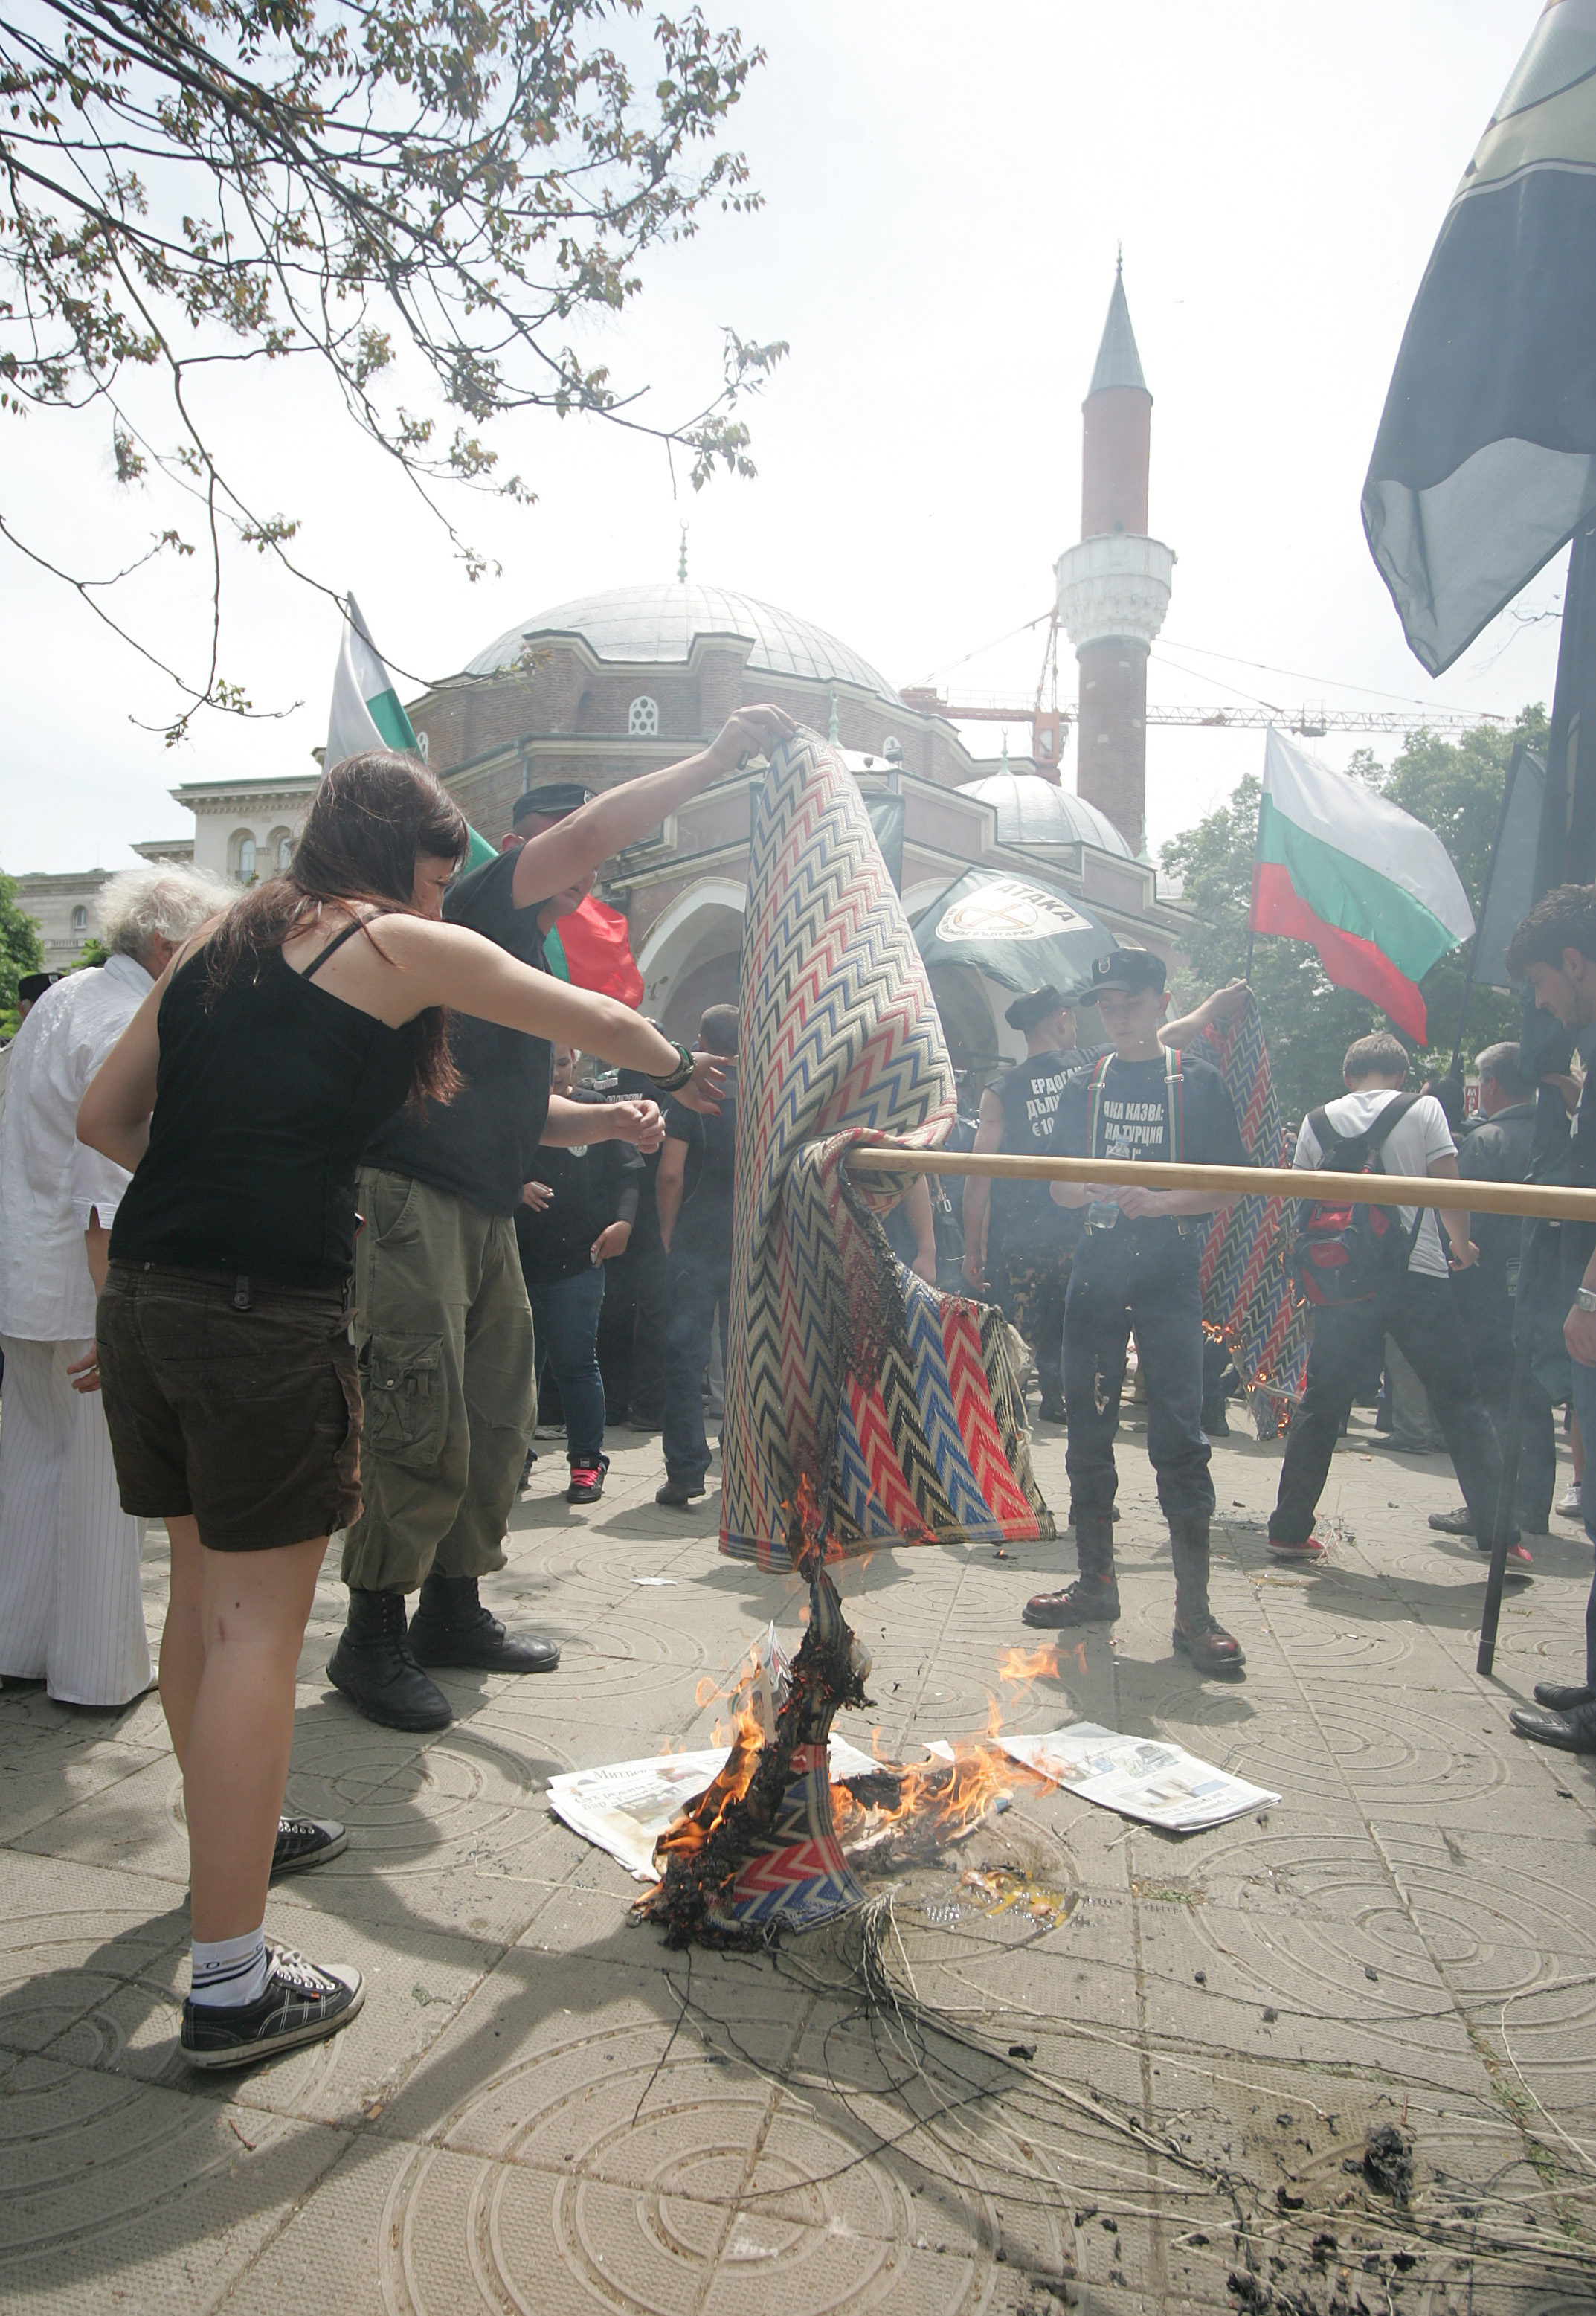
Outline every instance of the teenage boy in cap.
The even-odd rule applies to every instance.
[[[1245,1661],[1237,1642],[1217,1624],[1208,1607],[1209,1523],[1215,1501],[1208,1443],[1202,1430],[1203,1341],[1199,1272],[1204,1221],[1232,1200],[1212,1192],[1052,1183],[1051,1197],[1061,1207],[1086,1211],[1066,1296],[1063,1374],[1070,1433],[1066,1457],[1080,1575],[1065,1590],[1033,1597],[1023,1612],[1027,1624],[1057,1628],[1110,1622],[1119,1615],[1110,1525],[1118,1480],[1113,1448],[1131,1328],[1148,1392],[1147,1449],[1172,1535],[1176,1597],[1173,1645],[1202,1672],[1238,1673]],[[1223,1079],[1211,1064],[1160,1044],[1160,1025],[1169,1005],[1164,963],[1150,951],[1128,946],[1094,961],[1091,984],[1077,1002],[1096,1006],[1110,1048],[1061,1096],[1052,1147],[1061,1154],[1244,1167],[1249,1162]]]
[[[345,1534],[342,1573],[350,1592],[349,1620],[328,1664],[329,1678],[369,1720],[410,1732],[444,1728],[453,1717],[447,1697],[424,1668],[450,1666],[515,1673],[552,1670],[560,1652],[551,1639],[512,1637],[478,1599],[478,1578],[504,1565],[504,1538],[534,1416],[533,1330],[513,1225],[536,1148],[621,1138],[646,1151],[658,1145],[662,1120],[651,1100],[590,1107],[551,1094],[549,1041],[463,1017],[453,1023],[453,1059],[463,1082],[450,1104],[399,1112],[368,1149],[358,1183],[365,1225],[357,1241],[355,1331],[364,1403],[360,1467],[364,1509]],[[521,797],[498,859],[456,880],[441,897],[441,914],[479,932],[529,966],[542,966],[546,934],[591,891],[600,864],[753,753],[767,753],[797,727],[780,707],[742,708],[705,751],[595,797],[575,782],[544,787]],[[682,1051],[688,1073],[673,1090],[683,1103],[714,1112],[722,1075],[716,1059]],[[420,1607],[407,1627],[405,1595],[421,1589]]]
[[[1566,885],[1546,894],[1515,931],[1507,953],[1507,968],[1514,982],[1526,977],[1533,987],[1536,1005],[1581,1038],[1596,1025],[1596,886]],[[1559,1228],[1565,1341],[1571,1358],[1572,1403],[1588,1453],[1596,1439],[1596,1225],[1565,1221]],[[1534,1706],[1513,1707],[1509,1717],[1520,1734],[1573,1751],[1596,1754],[1596,1585],[1593,1581],[1586,1608],[1584,1681],[1570,1685],[1537,1683]],[[1596,1072],[1586,1071],[1559,1180],[1572,1187],[1596,1189]],[[1596,1544],[1596,1489],[1587,1473],[1583,1511],[1587,1536]]]
[[[1073,1252],[1082,1232],[1079,1216],[1055,1204],[1043,1182],[993,1182],[974,1175],[966,1178],[962,1220],[966,1251],[962,1274],[973,1292],[990,1285],[1004,1314],[1036,1353],[1042,1394],[1041,1417],[1062,1423],[1065,1419],[1062,1376],[1064,1309]],[[1061,1096],[1110,1050],[1105,1044],[1080,1046],[1074,1001],[1048,984],[1018,998],[1006,1009],[1005,1020],[1027,1038],[1027,1058],[983,1091],[974,1149],[978,1152],[1043,1155],[1057,1147],[1052,1137]],[[1190,1014],[1158,1028],[1159,1045],[1178,1047],[1186,1040],[1196,1042],[1205,1024],[1235,1011],[1246,995],[1246,984],[1236,981],[1211,995]]]
[[[1053,1205],[1043,1181],[995,1181],[967,1176],[963,1207],[964,1278],[974,1292],[989,1282],[1003,1312],[1034,1351],[1041,1391],[1041,1418],[1062,1424],[1065,1416],[1062,1382],[1064,1306],[1072,1251],[1080,1233],[1079,1217]],[[1048,1150],[1063,1090],[1092,1059],[1079,1050],[1074,1016],[1065,997],[1049,984],[1017,998],[1005,1011],[1005,1021],[1026,1038],[1026,1058],[994,1081],[982,1094],[975,1149],[977,1153],[1044,1154]]]

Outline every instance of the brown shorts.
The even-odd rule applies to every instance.
[[[361,1403],[346,1305],[339,1296],[153,1265],[112,1262],[98,1307],[96,1338],[105,1410],[124,1511],[143,1518],[193,1514],[203,1546],[223,1552],[272,1549],[306,1541],[347,1525],[360,1510],[359,1460]]]

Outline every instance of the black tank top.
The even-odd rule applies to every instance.
[[[317,984],[311,976],[358,926],[349,926],[299,975],[274,952],[252,980],[242,973],[211,995],[203,952],[187,961],[171,981],[160,1007],[157,1091],[147,1150],[115,1216],[109,1251],[113,1260],[240,1273],[301,1288],[340,1289],[353,1268],[356,1162],[375,1128],[406,1101],[422,1029],[419,1020],[395,1029]]]

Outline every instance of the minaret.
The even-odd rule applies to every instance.
[[[1097,360],[1084,404],[1081,543],[1060,557],[1056,566],[1059,617],[1076,651],[1080,669],[1076,792],[1105,813],[1138,854],[1145,843],[1146,663],[1168,606],[1174,555],[1170,547],[1147,536],[1151,396],[1146,386],[1123,287],[1120,260]]]

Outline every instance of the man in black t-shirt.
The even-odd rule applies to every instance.
[[[1214,1620],[1208,1603],[1209,1522],[1215,1500],[1202,1423],[1203,1339],[1199,1267],[1208,1216],[1231,1201],[1216,1194],[1053,1183],[1050,1195],[1059,1206],[1084,1211],[1084,1229],[1074,1256],[1065,1306],[1064,1373],[1069,1430],[1066,1459],[1081,1575],[1066,1590],[1033,1597],[1023,1612],[1026,1623],[1057,1628],[1112,1621],[1120,1613],[1111,1549],[1117,1474],[1113,1448],[1131,1328],[1148,1393],[1147,1448],[1171,1533],[1177,1589],[1173,1645],[1204,1672],[1238,1672],[1245,1661],[1238,1645]],[[1168,1005],[1164,961],[1144,949],[1122,948],[1094,962],[1092,984],[1079,1002],[1096,1005],[1112,1047],[1061,1096],[1052,1145],[1060,1154],[1242,1167],[1249,1163],[1223,1077],[1208,1062],[1160,1047],[1159,1026]]]
[[[452,1023],[452,1047],[462,1086],[450,1104],[399,1113],[373,1142],[358,1181],[365,1227],[357,1241],[355,1335],[365,1404],[360,1464],[364,1510],[345,1535],[342,1574],[350,1590],[349,1621],[328,1665],[329,1678],[370,1720],[412,1732],[448,1726],[452,1709],[424,1667],[463,1667],[514,1673],[552,1670],[559,1657],[552,1640],[513,1638],[478,1600],[479,1576],[505,1565],[503,1542],[533,1420],[533,1329],[513,1221],[539,1142],[566,1147],[606,1136],[655,1147],[662,1127],[654,1101],[617,1101],[600,1110],[550,1095],[548,1040],[473,1019]],[[796,728],[781,709],[760,706],[734,714],[709,748],[597,796],[567,781],[522,797],[500,858],[458,879],[442,898],[442,913],[536,966],[553,924],[579,907],[603,860],[646,833],[682,803]],[[706,1060],[681,1099],[714,1107],[718,1071]],[[423,1597],[407,1628],[404,1597],[419,1587]]]
[[[1505,960],[1510,976],[1530,981],[1537,1006],[1581,1038],[1596,1028],[1596,886],[1566,885],[1547,893],[1515,931]],[[1589,1456],[1596,1440],[1596,1225],[1565,1220],[1559,1227],[1565,1342],[1570,1357],[1573,1405]],[[1596,1584],[1593,1581],[1586,1608],[1584,1680],[1571,1685],[1536,1683],[1534,1706],[1512,1708],[1509,1717],[1521,1734],[1574,1751],[1596,1754]],[[1572,1188],[1596,1189],[1596,1069],[1585,1073],[1571,1134],[1557,1167],[1557,1180]],[[1583,1518],[1587,1537],[1596,1544],[1596,1484],[1587,1466],[1583,1496]],[[1542,1082],[1572,1088],[1572,1082],[1558,1075]]]
[[[695,1116],[671,1101],[665,1115],[665,1137],[656,1180],[656,1200],[668,1269],[664,1436],[666,1477],[655,1500],[662,1505],[682,1509],[704,1493],[709,1453],[703,1416],[702,1388],[716,1315],[720,1314],[724,1353],[732,1260],[736,1111],[735,1083],[729,1077],[718,1116]],[[736,1007],[718,1004],[702,1016],[695,1050],[721,1056],[735,1066],[740,1029]]]
[[[1072,1252],[1081,1230],[1079,1216],[1053,1204],[1045,1181],[995,1180],[967,1176],[964,1191],[965,1283],[975,1293],[989,1283],[1001,1309],[1034,1352],[1041,1392],[1040,1417],[1063,1423],[1062,1352],[1065,1301]],[[1049,984],[1019,997],[1005,1010],[1005,1021],[1026,1038],[1026,1058],[994,1082],[982,1095],[976,1151],[1040,1155],[1048,1151],[1063,1091],[1091,1066],[1094,1055],[1078,1048],[1074,1013],[1061,993]]]

